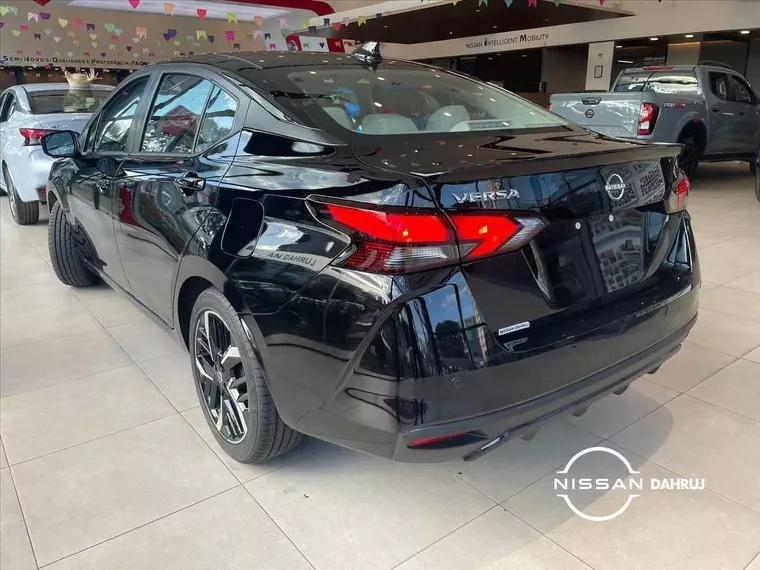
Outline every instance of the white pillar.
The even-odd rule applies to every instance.
[[[588,54],[585,89],[588,91],[606,91],[610,88],[612,66],[615,48],[615,42],[601,42],[588,44]]]

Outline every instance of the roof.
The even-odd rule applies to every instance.
[[[260,69],[266,69],[286,67],[298,67],[314,65],[327,65],[361,66],[361,62],[347,53],[325,52],[279,51],[235,51],[177,57],[162,60],[159,64],[176,63],[196,63],[222,67],[231,71],[235,71],[237,67],[254,67]],[[412,65],[416,62],[408,62]]]
[[[27,92],[31,93],[35,92],[68,90],[72,89],[68,82],[62,82],[54,83],[41,83],[23,84],[17,86],[22,88]],[[103,90],[112,90],[115,88],[110,85],[105,85],[93,84],[80,89],[84,90],[88,89]]]

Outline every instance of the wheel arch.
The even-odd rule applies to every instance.
[[[696,143],[698,143],[700,151],[700,155],[704,154],[707,144],[707,130],[704,122],[693,118],[681,126],[677,139],[679,142],[689,137],[693,137]]]
[[[190,318],[194,304],[200,294],[210,287],[215,287],[222,292],[236,311],[243,311],[245,306],[241,295],[220,269],[204,258],[192,255],[182,257],[174,290],[174,329],[185,346],[189,346],[189,330]]]

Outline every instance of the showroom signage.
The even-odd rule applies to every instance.
[[[594,522],[602,522],[611,520],[623,514],[636,498],[640,497],[644,491],[696,491],[705,489],[705,480],[701,478],[645,478],[640,476],[640,472],[633,469],[629,461],[618,451],[604,447],[592,447],[583,450],[574,455],[568,462],[565,467],[557,472],[553,482],[557,497],[563,498],[568,507],[577,515],[586,520]],[[582,457],[593,453],[606,453],[618,459],[623,465],[628,475],[620,478],[604,477],[580,477],[570,476],[570,472],[575,462]],[[591,515],[584,512],[571,500],[570,493],[574,494],[577,501],[584,491],[608,492],[616,490],[627,491],[628,495],[622,506],[610,514],[602,515]]]
[[[481,40],[470,41],[465,44],[465,48],[469,50],[476,49],[527,43],[540,42],[544,42],[548,40],[549,36],[549,32],[531,34],[525,33],[517,33],[509,35],[505,37],[485,37]]]
[[[115,59],[88,57],[64,57],[26,56],[0,54],[0,66],[52,66],[56,67],[63,66],[69,67],[74,66],[111,67],[121,67],[126,68],[139,67],[147,65],[152,62],[135,60],[134,61]]]

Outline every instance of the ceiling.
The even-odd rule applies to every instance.
[[[527,3],[515,2],[509,8],[503,1],[493,1],[487,6],[475,7],[475,2],[443,5],[376,18],[370,18],[360,27],[356,21],[332,34],[336,37],[364,41],[374,41],[398,43],[418,43],[528,29],[621,17],[621,13],[578,6],[564,5],[555,6],[552,2],[538,2],[538,7],[529,7]]]

